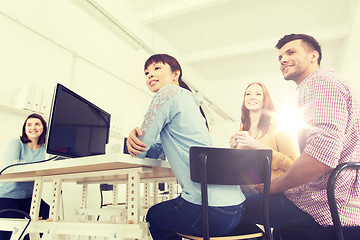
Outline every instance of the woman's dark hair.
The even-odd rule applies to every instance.
[[[293,34],[295,33],[287,35],[286,35],[281,38],[278,42],[275,47],[278,49],[280,49],[286,44],[289,42],[300,39],[312,50],[318,51],[319,55],[317,62],[319,66],[322,58],[322,56],[321,47],[319,43],[316,39],[311,36],[304,34]]]
[[[151,64],[156,63],[160,63],[167,64],[169,65],[172,72],[178,71],[180,72],[178,80],[179,86],[192,92],[192,91],[188,85],[182,80],[182,69],[178,61],[173,57],[169,55],[165,54],[157,54],[153,55],[145,62],[144,67],[144,72]],[[205,120],[205,123],[208,129],[209,129],[206,117],[204,112],[201,106],[200,107],[200,111]]]
[[[47,124],[43,117],[41,115],[34,113],[30,115],[26,118],[26,119],[23,125],[22,132],[22,136],[20,136],[20,140],[24,143],[26,143],[31,142],[27,135],[25,131],[26,124],[28,119],[33,118],[39,119],[41,122],[43,126],[43,131],[38,140],[38,144],[41,145],[45,143],[46,137],[47,128]]]
[[[256,84],[260,86],[262,88],[263,92],[263,108],[259,123],[258,122],[258,127],[262,133],[262,136],[266,134],[268,131],[270,123],[271,117],[271,113],[275,113],[275,108],[271,99],[269,92],[265,86],[265,85],[259,82],[253,82],[247,86],[244,93],[243,102],[241,110],[241,126],[240,126],[243,131],[247,131],[250,129],[251,123],[249,111],[245,106],[245,98],[247,89],[252,85]]]

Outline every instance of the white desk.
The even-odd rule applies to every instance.
[[[146,180],[161,181],[165,179],[175,179],[168,163],[164,161],[155,159],[142,159],[134,158],[126,154],[117,153],[94,156],[68,159],[25,165],[15,166],[5,170],[0,177],[0,182],[7,182],[34,181],[34,187],[30,215],[32,220],[26,232],[29,232],[32,239],[39,239],[38,231],[44,233],[41,239],[51,239],[56,234],[72,234],[75,232],[79,235],[98,235],[106,236],[110,239],[136,238],[141,239],[146,234],[147,228],[146,223],[139,222],[140,198],[140,181]],[[127,204],[127,220],[123,223],[88,223],[84,222],[68,223],[59,220],[59,207],[62,182],[71,181],[83,184],[93,183],[122,182],[126,181],[128,185]],[[39,214],[39,209],[43,184],[45,182],[52,182],[52,193],[50,205],[50,213],[49,218],[53,221],[38,220]],[[25,225],[26,220],[0,219],[0,230],[12,230],[14,226],[20,227]],[[12,239],[16,239],[19,237],[14,234]],[[83,199],[84,208],[87,201]],[[8,227],[12,224],[12,228]]]

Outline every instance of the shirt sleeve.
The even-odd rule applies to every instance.
[[[283,131],[276,133],[276,140],[275,138],[277,149],[273,149],[273,156],[272,167],[274,170],[279,169],[286,171],[291,167],[299,155],[299,152],[297,146],[293,137],[289,134]]]
[[[345,89],[341,85],[333,83],[329,81],[323,81],[318,83],[318,86],[313,86],[313,90],[314,94],[311,94],[312,99],[308,100],[313,104],[311,108],[307,109],[311,128],[307,131],[305,152],[319,161],[330,167],[335,168],[338,164],[343,146],[343,141],[345,137],[345,133],[348,116],[348,108],[346,98],[347,94]]]
[[[21,141],[17,139],[13,139],[8,143],[4,156],[4,167],[17,163],[20,160],[21,156],[21,151],[22,147],[21,145]]]
[[[143,134],[139,139],[147,145],[147,151],[136,155],[138,157],[143,159],[147,154],[148,151],[151,156],[160,156],[162,152],[161,145],[155,144],[158,138],[161,131],[166,125],[170,121],[169,117],[165,108],[170,108],[167,103],[170,102],[172,97],[178,92],[178,88],[169,84],[161,88],[154,97],[145,116],[144,121],[141,127]]]
[[[150,146],[151,147],[147,150],[146,154],[146,157],[158,159],[163,153],[163,151],[160,139],[158,139],[158,141]]]

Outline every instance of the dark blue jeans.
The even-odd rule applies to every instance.
[[[178,198],[160,203],[153,206],[148,211],[146,219],[149,223],[150,227],[149,227],[153,240],[162,240],[166,239],[171,240],[181,240],[182,238],[173,233],[180,233],[190,235],[202,236],[202,215],[201,206],[189,202],[180,197]],[[210,236],[217,236],[230,233],[237,225],[240,221],[243,215],[244,209],[243,204],[240,205],[224,207],[209,207],[209,218]]]
[[[282,193],[278,194],[270,195],[269,206],[270,226],[276,229],[287,226],[299,225],[306,226],[320,226],[309,214],[303,211],[296,206]],[[245,211],[243,221],[254,223],[263,224],[263,214],[262,210],[263,202],[263,194],[248,195],[245,204]],[[273,238],[278,239],[275,233]]]
[[[28,213],[30,212],[31,202],[31,198],[21,199],[0,198],[0,210],[7,209],[17,209],[25,212]],[[49,205],[47,204],[42,200],[41,200],[39,216],[46,220],[49,216]],[[25,218],[22,214],[14,212],[5,212],[0,214],[0,218]],[[6,240],[10,239],[12,233],[7,231],[0,231],[0,240]],[[27,240],[29,239],[28,235],[23,239]]]

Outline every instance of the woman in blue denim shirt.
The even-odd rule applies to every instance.
[[[7,147],[4,158],[4,167],[18,163],[28,163],[40,161],[45,159],[45,142],[47,127],[46,122],[41,115],[35,113],[28,116],[23,125],[21,138],[10,141]],[[7,183],[0,183],[0,210],[11,209],[16,209],[28,213],[30,212],[31,202],[34,182],[9,182]],[[45,219],[49,217],[49,206],[41,199],[40,211],[39,216]],[[0,218],[23,218],[24,216],[18,213],[11,211],[0,213]],[[12,232],[0,231],[0,239],[5,240],[10,239]],[[24,239],[30,239],[26,235]]]
[[[135,157],[143,157],[157,158],[163,153],[165,153],[173,172],[182,188],[182,194],[175,199],[159,203],[150,208],[146,218],[149,223],[151,234],[154,240],[173,239],[182,239],[176,233],[202,236],[201,192],[200,184],[191,181],[189,167],[189,146],[211,146],[211,141],[205,117],[198,101],[189,88],[181,79],[182,73],[180,65],[176,59],[166,54],[158,54],[150,57],[146,62],[144,68],[147,85],[152,92],[156,93],[153,98],[145,117],[141,128],[135,128],[130,132],[127,142],[127,146],[130,154]],[[239,186],[208,185],[209,203],[209,223],[211,236],[218,236],[230,233],[241,220],[243,213],[243,203],[245,198]]]

